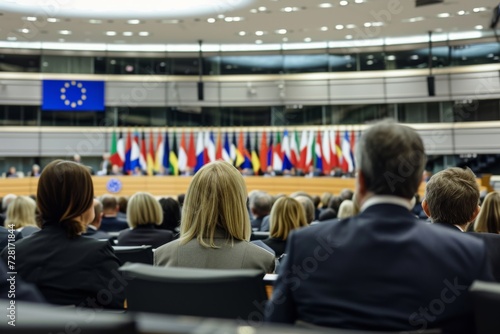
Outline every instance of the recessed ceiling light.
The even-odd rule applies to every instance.
[[[117,33],[114,31],[107,31],[104,33],[108,36],[115,36]]]
[[[281,29],[274,31],[278,34],[286,34],[287,32],[287,30],[285,29]]]
[[[37,20],[37,18],[35,17],[30,16],[25,18],[27,19],[25,20],[33,22]]]
[[[327,31],[328,31],[328,27],[326,26],[324,26],[319,29],[324,32]]]
[[[220,19],[224,19],[225,17],[225,15],[221,14],[220,13],[217,17]]]
[[[308,43],[312,41],[313,40],[309,37],[305,37],[307,38],[304,38],[304,42]]]
[[[69,30],[61,30],[60,29],[59,34],[64,35],[70,35],[72,32]]]
[[[438,16],[436,17],[441,18],[447,18],[451,16],[450,13],[440,13],[436,15]]]
[[[259,8],[258,6],[258,11],[263,12],[267,11],[267,7],[261,6]]]
[[[127,36],[128,37],[133,36],[133,32],[127,31],[126,31],[122,33],[124,35],[122,36]]]
[[[29,29],[25,28],[18,30],[22,33],[27,34],[31,31]]]
[[[261,44],[264,42],[261,40],[256,40],[255,43],[257,44]]]
[[[356,28],[356,25],[354,24],[349,24],[345,26],[347,29],[352,29]]]
[[[344,26],[340,24],[339,24],[334,27],[338,30],[340,30],[344,29]]]
[[[94,24],[101,24],[102,22],[102,20],[98,19],[91,19],[90,18],[89,23]]]
[[[209,23],[215,23],[216,21],[216,19],[214,18],[208,18],[207,21]]]
[[[408,22],[412,23],[421,21],[425,20],[425,18],[421,16],[417,17],[414,17],[409,19]]]
[[[146,31],[142,31],[138,33],[139,36],[144,37],[149,36],[150,34],[150,33]]]
[[[372,23],[370,22],[365,22],[364,25],[364,27],[371,27],[372,25]]]
[[[281,11],[289,13],[290,12],[295,12],[300,10],[300,8],[298,7],[285,7],[281,9]]]
[[[354,2],[360,4],[358,3],[363,3],[366,1],[364,0],[354,0],[356,1]]]
[[[260,36],[264,35],[264,32],[262,31],[257,31],[256,30],[255,35]]]
[[[487,11],[487,8],[485,7],[477,7],[473,9],[473,12],[476,13],[480,12]]]
[[[475,28],[477,30],[482,30],[484,27],[481,25],[476,25]]]
[[[244,18],[242,17],[232,17],[232,21],[235,22],[239,22],[244,20]]]
[[[318,5],[320,8],[331,8],[334,6],[330,3],[322,3]]]
[[[59,22],[60,20],[56,18],[47,18],[47,22],[54,23]]]
[[[17,38],[13,36],[11,36],[7,37],[7,40],[10,41],[16,41],[17,39]]]
[[[384,22],[372,22],[372,24],[371,22],[372,26],[377,27],[383,26],[384,24]]]
[[[396,58],[396,56],[394,55],[389,55],[385,58],[390,61],[394,61]]]
[[[374,61],[372,60],[367,60],[366,64],[369,66],[373,65],[374,63]]]
[[[348,5],[348,1],[344,0],[342,0],[342,2],[341,0],[339,4],[342,6],[344,6]]]
[[[345,38],[349,40],[353,39],[353,35],[346,35]]]
[[[251,9],[250,12],[254,14],[258,13],[258,10],[256,9]]]
[[[241,31],[237,34],[240,36],[245,36],[246,34],[246,32],[245,31]]]
[[[466,12],[463,10],[461,10],[456,13],[461,16],[464,15],[465,15]]]
[[[491,53],[487,55],[488,58],[492,58],[495,56],[493,55],[495,54]]]
[[[126,23],[134,25],[139,24],[142,22],[138,19],[131,19],[126,21],[128,22]]]
[[[224,21],[229,22],[233,22],[233,17],[226,17],[225,16]]]

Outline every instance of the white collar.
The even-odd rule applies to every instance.
[[[368,207],[380,204],[389,204],[401,206],[409,210],[412,210],[410,200],[405,199],[397,196],[385,195],[374,195],[366,200],[363,205],[362,204],[361,211],[365,211]]]
[[[96,227],[93,225],[90,224],[86,226],[89,226],[87,227],[93,230],[97,231],[97,227]]]

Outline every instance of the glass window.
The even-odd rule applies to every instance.
[[[463,45],[455,46],[451,47],[451,57],[452,65],[456,66],[460,66],[482,64],[497,62],[500,60],[500,45],[497,43],[482,43],[484,44],[467,45]]]
[[[88,57],[66,56],[42,55],[42,72],[47,73],[83,73],[85,74],[90,73],[94,73],[94,57]]]
[[[412,103],[400,104],[397,106],[398,116],[398,121],[405,123],[434,123],[440,121],[440,102],[430,102],[428,103]]]
[[[283,73],[283,67],[284,57],[281,55],[260,55],[256,56],[224,56],[220,57],[220,68],[221,74],[278,74]]]
[[[328,56],[329,70],[332,72],[355,71],[357,70],[357,61],[356,56],[352,55],[338,55],[332,54]]]
[[[372,52],[368,53],[363,53],[359,54],[359,66],[361,71],[366,71],[385,70],[385,65],[384,54],[380,52]]]
[[[327,54],[310,55],[304,54],[306,55],[286,55],[283,57],[284,69],[284,73],[299,73],[322,72],[328,72],[329,60]]]
[[[40,72],[40,55],[31,55],[9,54],[0,54],[0,72]]]

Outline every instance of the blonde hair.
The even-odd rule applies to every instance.
[[[6,215],[5,226],[14,225],[13,229],[18,229],[27,226],[36,226],[36,219],[35,217],[36,205],[35,201],[31,198],[26,196],[18,196],[9,204]]]
[[[249,240],[251,232],[251,227],[246,204],[247,200],[246,186],[242,176],[238,170],[229,163],[222,161],[215,161],[204,166],[194,176],[187,190],[181,218],[180,237],[181,244],[196,238],[203,247],[218,248],[213,240],[217,229],[226,231],[227,241],[232,243],[236,240]]]
[[[287,196],[279,198],[273,206],[270,215],[270,237],[278,239],[286,240],[291,230],[305,226],[308,226],[308,224],[303,206],[295,199]]]
[[[149,193],[145,192],[137,192],[129,199],[127,209],[127,220],[130,227],[133,228],[137,227],[139,225],[145,225],[150,224],[161,225],[163,218],[163,212],[161,206],[157,200]]]
[[[479,214],[474,224],[474,232],[497,233],[497,235],[500,231],[500,193],[496,192],[492,192],[486,195],[484,200]]]
[[[351,200],[344,200],[340,205],[339,210],[337,216],[337,218],[341,219],[351,217],[355,215],[355,209],[354,202]]]

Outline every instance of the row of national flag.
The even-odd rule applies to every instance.
[[[340,131],[333,129],[293,131],[275,132],[265,131],[258,133],[242,132],[236,133],[205,131],[198,132],[196,138],[193,132],[188,133],[180,132],[179,137],[175,131],[154,134],[151,130],[147,139],[145,132],[132,131],[124,132],[113,130],[110,153],[110,163],[122,169],[124,174],[133,174],[138,171],[144,174],[153,175],[171,175],[192,174],[199,170],[203,165],[216,160],[224,160],[243,170],[250,170],[257,175],[271,171],[280,172],[295,170],[301,170],[304,174],[313,171],[328,175],[334,170],[340,170],[344,173],[352,173],[355,167],[354,156],[354,150],[359,134],[355,131]]]

